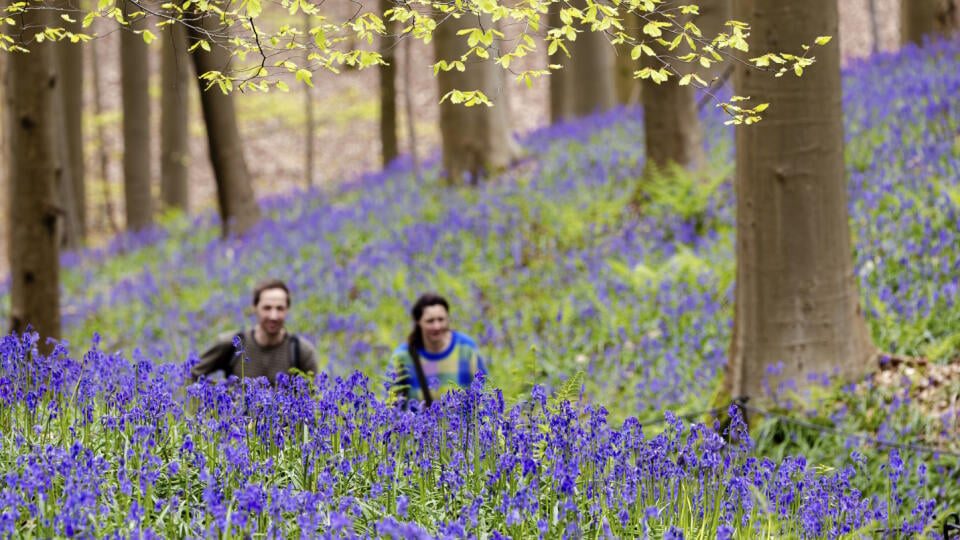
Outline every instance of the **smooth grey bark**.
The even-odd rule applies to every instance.
[[[32,43],[30,54],[9,54],[5,85],[9,153],[7,162],[9,195],[7,212],[10,224],[9,256],[11,276],[10,299],[10,330],[23,333],[30,325],[40,336],[42,345],[48,336],[59,340],[61,329],[59,279],[59,245],[58,230],[63,212],[57,197],[57,181],[63,170],[55,129],[55,110],[60,91],[54,46]],[[43,27],[51,23],[49,12],[37,9],[29,9],[16,18],[17,26],[7,31],[22,33],[23,40],[32,40],[31,28]]]
[[[691,84],[684,86],[678,84],[679,77],[675,75],[659,85],[650,78],[642,80],[642,95],[646,158],[646,174],[654,174],[675,164],[688,169],[696,169],[705,165],[706,158],[703,146],[703,134],[698,115],[695,86]],[[683,76],[695,70],[692,65],[681,61],[673,61],[669,70]],[[643,55],[641,64],[652,69],[659,69],[664,66],[662,59]],[[649,43],[650,47],[665,59],[673,53],[657,43]],[[678,24],[686,24],[681,20]]]
[[[303,83],[304,101],[305,125],[305,170],[306,184],[307,188],[311,187],[314,183],[315,169],[315,131],[316,124],[314,107],[313,88],[309,85]],[[310,15],[303,11],[303,22],[304,28],[310,28]]]
[[[464,73],[454,70],[440,72],[437,76],[438,89],[441,96],[455,89],[464,91],[481,90],[495,105],[491,107],[480,105],[468,107],[446,101],[440,105],[440,128],[442,140],[443,166],[448,179],[452,183],[459,183],[468,173],[473,182],[507,166],[518,156],[518,147],[512,136],[509,121],[509,105],[504,92],[502,69],[492,61],[477,61],[472,55]],[[458,60],[468,49],[465,36],[457,35],[458,30],[469,28],[489,28],[494,25],[490,17],[466,14],[458,18],[449,17],[438,24],[434,34],[434,52],[437,60]]]
[[[549,111],[551,123],[555,123],[572,117],[572,101],[571,58],[559,47],[556,52],[549,57],[549,63],[559,65],[560,69],[551,71],[549,78],[549,94],[550,98]],[[548,24],[550,28],[561,28],[563,24],[559,15],[562,4],[554,4],[549,7],[548,18]]]
[[[81,44],[62,41],[55,46],[60,80],[60,105],[63,115],[60,121],[63,142],[60,146],[67,158],[65,175],[61,179],[62,186],[61,191],[66,217],[64,225],[64,247],[68,249],[77,249],[83,246],[87,233],[87,225],[83,124],[83,49]],[[58,22],[71,32],[83,33],[80,17],[73,16],[74,22],[64,21]],[[54,5],[64,10],[79,9],[68,0],[61,0]]]
[[[592,31],[588,28],[580,28],[581,32],[577,34],[576,40],[567,44],[570,51],[570,83],[568,87],[573,94],[568,97],[572,115],[577,117],[610,110],[617,104],[614,76],[614,49],[604,33]],[[586,9],[586,0],[571,0],[570,5],[582,9]]]
[[[381,55],[386,64],[379,66],[380,128],[381,150],[382,163],[384,168],[399,155],[397,119],[396,90],[396,49],[398,45],[398,22],[384,19],[385,33],[380,39]],[[381,13],[392,8],[395,3],[391,0],[379,0]]]
[[[617,102],[624,105],[633,105],[640,102],[641,94],[641,81],[633,76],[639,68],[639,61],[633,59],[631,55],[634,44],[626,43],[617,46],[614,67],[615,86]],[[623,17],[624,32],[638,40],[643,40],[641,29],[643,24],[639,16],[631,12]]]
[[[136,231],[153,225],[153,200],[150,175],[151,155],[149,78],[149,58],[147,46],[142,36],[133,32],[144,28],[145,18],[141,15],[131,20],[132,14],[142,11],[131,0],[124,0],[122,4],[125,16],[129,23],[120,33],[121,83],[122,96],[124,153],[123,158],[125,211],[127,229]]]
[[[212,43],[210,52],[198,47],[191,53],[199,84],[203,114],[206,126],[209,153],[217,186],[218,206],[223,228],[222,233],[224,237],[234,234],[241,235],[253,227],[260,220],[260,210],[253,191],[251,177],[246,163],[232,94],[225,94],[215,85],[207,90],[205,82],[198,76],[211,71],[225,71],[229,70],[230,52],[220,44]],[[214,35],[225,32],[218,21],[208,15],[203,15],[198,22],[199,27],[190,27],[188,34],[191,43],[208,37],[208,33]]]
[[[957,30],[958,23],[957,18],[957,0],[901,0],[901,40],[903,44],[914,43],[918,45],[922,44],[924,36],[946,35]]]
[[[102,122],[97,122],[96,127],[96,152],[100,183],[103,200],[103,211],[106,222],[113,234],[120,233],[120,228],[115,213],[115,207],[110,190],[109,157],[107,151],[107,140]],[[94,39],[90,44],[92,53],[90,60],[93,88],[93,111],[95,116],[99,118],[103,113],[103,85],[101,79],[100,55],[97,54],[97,48],[104,46]]]
[[[181,23],[164,26],[162,38],[162,56],[161,77],[162,81],[161,112],[161,151],[160,155],[161,175],[161,201],[164,208],[176,208],[185,212],[189,212],[189,198],[188,181],[190,86],[194,83],[191,79],[191,62],[187,47],[186,29]]]
[[[825,373],[854,376],[864,373],[875,351],[861,314],[852,260],[845,171],[839,39],[817,49],[817,63],[799,78],[791,76],[776,78],[740,64],[735,68],[735,94],[752,96],[755,103],[770,102],[762,122],[736,128],[737,259],[734,328],[724,387],[730,396],[759,396],[766,393],[764,381],[769,369],[783,362],[779,375],[770,376],[774,390],[779,380],[791,379],[803,386],[807,375]],[[838,35],[837,0],[808,0],[800,3],[777,0],[736,0],[734,19],[752,22],[752,49],[763,51],[796,51],[814,35]]]

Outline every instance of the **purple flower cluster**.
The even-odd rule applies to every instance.
[[[696,531],[830,539],[869,527],[896,526],[909,532],[922,532],[932,519],[933,501],[901,494],[896,485],[909,473],[895,452],[890,461],[891,495],[879,502],[851,485],[856,468],[819,472],[801,457],[787,457],[778,462],[751,457],[749,437],[735,407],[728,428],[688,425],[668,412],[668,429],[649,438],[635,419],[612,427],[602,406],[555,401],[537,386],[530,401],[507,407],[500,390],[486,391],[481,377],[466,391],[445,393],[429,410],[411,413],[372,391],[367,377],[357,372],[344,379],[320,374],[313,380],[281,376],[275,389],[262,380],[189,381],[186,365],[155,365],[137,355],[131,360],[101,352],[98,343],[78,361],[62,346],[49,355],[40,354],[33,336],[0,339],[0,475],[0,534],[107,536],[203,536],[461,538],[494,535],[501,538],[678,537]]]

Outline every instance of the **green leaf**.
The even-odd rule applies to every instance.
[[[825,45],[831,41],[832,37],[833,36],[819,36],[815,39],[815,43],[818,45]]]
[[[145,43],[149,44],[153,42],[156,38],[156,37],[153,33],[148,30],[145,30],[142,32],[142,36]]]

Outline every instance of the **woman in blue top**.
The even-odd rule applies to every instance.
[[[398,347],[392,355],[391,364],[396,367],[398,375],[397,384],[404,392],[407,399],[422,399],[428,407],[433,400],[429,388],[433,379],[438,379],[441,387],[454,386],[468,388],[477,373],[487,373],[476,343],[470,336],[449,328],[449,305],[446,299],[436,293],[426,293],[418,298],[411,310],[414,326],[406,343]]]

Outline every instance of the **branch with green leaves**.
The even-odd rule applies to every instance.
[[[467,45],[466,52],[455,58],[439,59],[432,65],[433,71],[466,70],[470,63],[491,61],[513,73],[517,81],[532,86],[533,80],[553,73],[562,66],[549,60],[559,54],[569,55],[568,44],[585,32],[602,32],[613,45],[629,46],[631,58],[639,63],[633,76],[660,84],[673,80],[679,85],[694,85],[709,91],[711,83],[683,65],[709,67],[717,63],[737,62],[774,73],[778,77],[792,71],[797,77],[816,60],[807,44],[798,53],[768,52],[748,59],[749,24],[743,21],[728,21],[717,36],[705,36],[696,24],[699,6],[659,0],[587,0],[578,8],[563,0],[520,0],[508,3],[497,0],[402,0],[382,13],[375,2],[367,4],[354,0],[329,6],[323,1],[295,0],[226,2],[219,0],[186,0],[153,5],[136,0],[98,0],[95,10],[66,12],[48,0],[16,1],[3,10],[3,27],[17,31],[15,35],[0,33],[0,50],[26,54],[30,47],[46,41],[84,42],[97,37],[97,32],[79,33],[63,27],[29,28],[19,27],[18,14],[35,9],[57,10],[65,23],[80,20],[82,28],[88,32],[96,19],[108,19],[123,29],[141,34],[148,44],[157,38],[149,29],[133,30],[130,23],[146,17],[157,30],[171,24],[182,24],[195,31],[190,50],[220,47],[230,50],[230,64],[201,76],[211,86],[217,86],[223,91],[250,91],[287,90],[290,78],[311,86],[313,73],[323,69],[337,74],[345,67],[363,69],[385,63],[377,47],[377,38],[386,35],[385,20],[398,23],[397,38],[415,39],[429,45],[438,26],[450,18],[469,16],[493,21],[493,27],[478,26],[457,31]],[[744,107],[745,97],[718,103],[731,117],[731,123],[755,123],[768,104]],[[494,105],[480,90],[462,89],[445,94],[441,100],[468,105]],[[516,72],[510,67],[545,45],[546,63]],[[554,9],[562,25],[550,28],[546,15]],[[644,56],[653,58],[655,66],[639,66]],[[827,45],[830,37],[815,37],[814,45]],[[303,19],[296,14],[309,15],[310,27],[298,26]],[[137,7],[124,15],[123,2],[131,2]],[[624,26],[632,13],[641,24]],[[516,27],[508,39],[503,29]],[[204,18],[215,24],[201,24]]]

